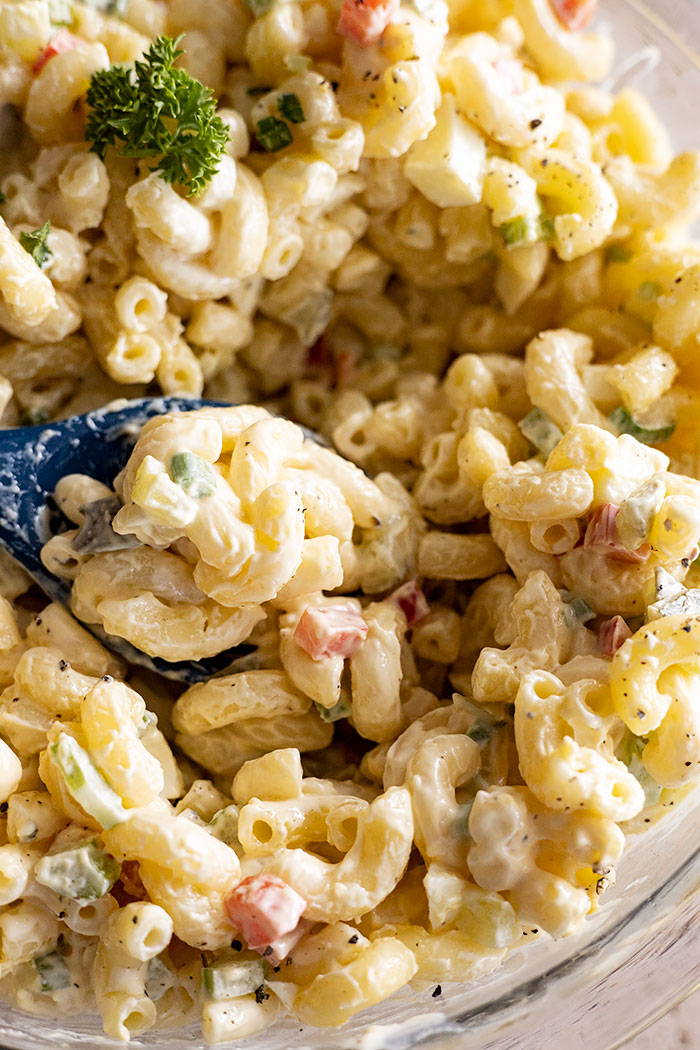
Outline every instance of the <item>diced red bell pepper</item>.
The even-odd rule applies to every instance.
[[[590,24],[597,12],[598,0],[550,0],[551,5],[558,19],[564,27],[574,32],[582,30]]]
[[[400,0],[343,0],[340,16],[337,26],[337,32],[348,39],[364,47],[376,42],[390,23],[394,21],[398,13],[400,5]]]
[[[263,873],[245,878],[235,886],[226,899],[225,906],[229,919],[251,948],[269,956],[275,951],[265,953],[265,949],[286,937],[296,930],[307,903],[291,886],[275,875]]]
[[[323,336],[320,336],[313,345],[308,348],[307,353],[307,364],[309,368],[324,367],[328,367],[331,362],[331,354],[327,342]]]
[[[650,544],[644,544],[635,550],[630,550],[624,547],[620,542],[617,534],[616,521],[620,508],[612,503],[608,503],[603,505],[591,514],[587,526],[583,544],[584,548],[603,554],[616,560],[634,563],[642,563],[647,561],[651,552]]]
[[[351,607],[337,605],[325,607],[308,607],[302,614],[295,630],[294,638],[297,644],[309,654],[313,660],[320,660],[334,656],[350,657],[357,651],[366,637],[368,630],[367,624],[359,612]]]
[[[301,918],[294,930],[276,939],[263,948],[256,948],[272,966],[276,966],[283,962],[308,930],[314,925],[313,921]]]
[[[632,637],[632,632],[623,617],[617,615],[612,618],[603,622],[600,628],[598,638],[598,645],[601,655],[611,657],[624,643],[628,638]]]
[[[350,351],[343,350],[335,355],[335,385],[342,388],[352,386],[355,375],[357,359],[355,354]]]
[[[395,590],[387,599],[398,606],[404,614],[409,628],[424,619],[430,613],[430,607],[426,598],[416,580],[414,579],[408,581]]]
[[[56,31],[38,57],[32,68],[32,72],[36,74],[40,73],[49,60],[57,55],[74,49],[80,45],[83,41],[64,28],[61,28]]]

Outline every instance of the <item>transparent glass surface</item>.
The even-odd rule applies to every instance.
[[[440,998],[407,990],[338,1030],[304,1028],[297,1022],[285,1021],[253,1038],[227,1045],[253,1050],[406,1050],[415,1047],[438,1050],[614,1050],[700,986],[700,805],[691,798],[657,828],[635,839],[619,866],[617,884],[605,893],[602,906],[577,935],[555,942],[544,937],[513,952],[499,972],[469,985],[445,986]],[[603,18],[615,36],[619,57],[607,87],[637,86],[654,102],[680,150],[700,146],[700,0],[656,0],[648,5],[636,0],[602,0]],[[124,1047],[103,1035],[97,1016],[46,1020],[29,1017],[0,1004],[0,1044],[13,1050]],[[128,1044],[135,1050],[203,1050],[198,1026],[186,1029],[152,1032]]]

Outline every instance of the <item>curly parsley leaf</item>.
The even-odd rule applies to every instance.
[[[161,35],[150,47],[143,60],[136,62],[133,69],[116,66],[93,74],[87,96],[89,110],[85,137],[91,144],[91,150],[103,159],[108,147],[114,147],[127,157],[156,159],[153,167],[167,183],[185,185],[191,195],[199,194],[216,173],[229,136],[228,128],[215,111],[216,104],[211,91],[183,69],[173,66],[183,51],[177,47],[178,41]]]
[[[47,220],[40,228],[32,232],[22,232],[19,236],[19,241],[21,245],[32,257],[39,268],[42,269],[46,266],[53,253],[48,245],[47,240],[51,227],[50,220]]]

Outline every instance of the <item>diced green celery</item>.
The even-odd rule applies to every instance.
[[[634,550],[647,540],[653,518],[660,507],[665,494],[665,483],[660,479],[653,479],[648,482],[637,492],[622,502],[615,524],[618,537],[621,543],[629,550]]]
[[[631,774],[638,780],[644,791],[645,797],[645,806],[653,805],[658,802],[662,792],[662,788],[651,776],[639,757],[634,757],[630,762],[628,767]]]
[[[640,756],[647,742],[646,738],[635,735],[628,731],[625,735],[620,746],[618,757],[624,764],[629,765],[633,758]]]
[[[564,617],[567,625],[571,628],[579,624],[583,624],[596,617],[596,614],[587,602],[582,597],[578,597],[564,604]]]
[[[527,216],[519,216],[502,224],[499,229],[504,242],[508,247],[527,244],[533,244],[541,240],[552,240],[555,235],[555,227],[553,218],[543,215],[534,218]]]
[[[293,141],[293,136],[289,127],[283,120],[271,115],[257,122],[256,138],[266,152],[276,152],[290,145]]]
[[[525,417],[519,421],[518,426],[521,432],[526,438],[538,451],[547,456],[562,438],[563,434],[556,424],[543,412],[539,408],[535,408]]]
[[[457,806],[457,813],[452,826],[453,834],[458,837],[463,837],[470,838],[469,823],[472,808],[474,803],[474,799],[470,800]]]
[[[314,704],[321,718],[324,722],[331,723],[350,716],[351,714],[351,702],[345,697],[341,697],[340,701],[330,708],[325,707],[318,703]]]
[[[624,263],[629,261],[632,257],[632,252],[617,241],[606,246],[605,253],[605,261],[611,263]]]
[[[642,753],[647,743],[647,739],[628,733],[623,742],[621,752],[619,756],[631,773],[638,781],[644,790],[646,806],[653,805],[659,800],[662,789],[651,776],[644,765],[642,758]]]
[[[158,721],[157,716],[152,712],[146,709],[138,727],[139,737],[153,727],[157,727]]]
[[[293,93],[287,93],[279,95],[277,101],[279,114],[292,123],[300,123],[305,122],[305,115],[300,101],[297,95]]]
[[[165,525],[169,527],[183,529],[193,521],[198,511],[196,500],[186,492],[184,487],[174,481],[163,469],[163,463],[147,454],[138,467],[130,495],[132,502],[148,512],[158,524]]]
[[[238,843],[238,823],[239,811],[236,805],[231,804],[218,811],[212,818],[208,826],[208,829],[212,835],[226,844],[232,847]]]
[[[483,263],[487,263],[493,265],[497,265],[500,261],[497,253],[493,250],[489,250],[480,255],[476,261]]]
[[[297,53],[290,53],[283,56],[283,64],[290,72],[295,73],[302,72],[310,68],[313,64],[313,59],[309,56]]]
[[[519,216],[500,225],[500,232],[505,244],[509,246],[513,246],[525,243],[531,243],[538,239],[536,227],[532,220],[525,216]]]
[[[67,789],[76,802],[104,828],[108,829],[123,821],[128,815],[119,796],[113,789],[99,770],[88,753],[73,737],[66,733],[61,733],[57,741],[49,746],[49,755],[52,762],[63,776]]]
[[[54,951],[43,955],[35,957],[33,961],[40,980],[40,989],[42,993],[47,993],[60,990],[69,987],[71,983],[70,973],[66,963],[58,951]]]
[[[105,895],[117,881],[121,871],[121,865],[100,848],[96,839],[92,838],[79,843],[57,853],[45,855],[36,863],[34,871],[36,881],[53,890],[61,896],[79,900],[95,900]]]
[[[144,990],[149,999],[155,1002],[158,1001],[173,984],[173,975],[171,971],[157,955],[148,961],[146,969],[146,977]]]
[[[645,281],[640,284],[636,290],[636,293],[643,302],[650,302],[656,300],[663,290],[662,286],[656,282],[650,281]]]
[[[192,499],[201,499],[213,495],[216,490],[216,472],[211,464],[198,455],[187,450],[173,455],[170,462],[170,475],[173,481],[181,487]]]
[[[304,346],[312,346],[321,335],[327,326],[334,297],[328,288],[309,291],[300,297],[294,305],[286,312],[285,323],[294,330]]]
[[[490,721],[479,719],[467,730],[466,735],[481,747],[489,742],[498,731],[504,727],[505,722],[496,720]]]
[[[487,892],[469,882],[464,882],[460,888],[460,905],[455,924],[458,929],[465,933],[475,942],[487,948],[496,949],[508,948],[522,938],[522,926],[518,921],[512,905],[495,892]]]
[[[264,983],[265,972],[262,960],[236,961],[215,963],[202,969],[202,986],[205,993],[210,999],[219,1000],[233,998],[253,992]]]
[[[663,293],[663,287],[658,283],[651,281],[644,281],[634,290],[627,300],[624,307],[625,312],[648,327],[652,326],[657,308],[658,298]]]
[[[622,433],[629,434],[642,443],[647,444],[658,444],[669,440],[677,427],[675,422],[655,427],[646,427],[636,422],[628,411],[623,406],[619,406],[607,417]]]

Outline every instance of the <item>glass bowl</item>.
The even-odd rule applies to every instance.
[[[440,996],[406,990],[339,1029],[310,1029],[290,1020],[234,1045],[242,1050],[406,1050],[563,1050],[614,1050],[700,986],[700,807],[690,798],[656,828],[633,840],[619,867],[617,884],[605,893],[601,909],[573,936],[554,942],[544,937],[513,952],[495,974],[468,985],[445,985]],[[608,23],[617,43],[617,62],[606,87],[637,86],[650,98],[671,132],[677,149],[697,148],[700,90],[700,3],[696,0],[603,0],[602,20]],[[47,1050],[51,1048],[116,1048],[124,1045],[104,1036],[97,1016],[62,1020],[34,1018],[3,1005],[0,1009],[0,1041],[7,1050]],[[185,1029],[150,1032],[128,1044],[135,1050],[204,1050],[198,1026]]]

